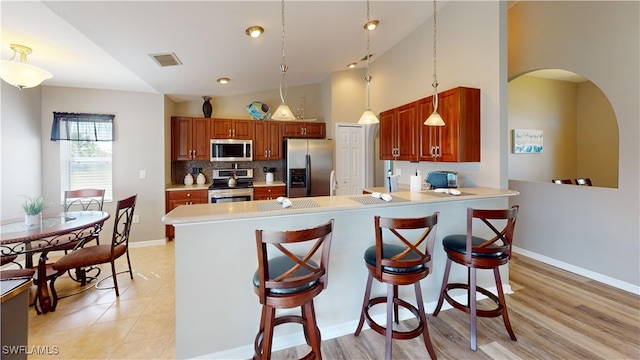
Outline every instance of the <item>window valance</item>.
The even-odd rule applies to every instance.
[[[80,141],[113,141],[114,135],[113,126],[113,122],[115,115],[104,114],[71,113],[55,112],[51,132],[51,141],[61,140]]]

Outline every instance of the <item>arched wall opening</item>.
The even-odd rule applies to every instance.
[[[608,99],[597,85],[580,75],[569,71],[556,69],[544,69],[520,74],[510,79],[508,86],[508,114],[510,135],[510,147],[508,173],[510,180],[550,182],[554,179],[570,179],[574,185],[577,178],[589,178],[596,187],[618,188],[619,148],[619,138],[618,123],[612,107]],[[516,134],[533,134],[542,146],[529,151],[515,148]],[[518,141],[524,137],[517,135]]]

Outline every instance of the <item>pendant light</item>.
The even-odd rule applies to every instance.
[[[11,59],[2,61],[2,66],[0,70],[0,77],[6,82],[21,89],[35,87],[39,85],[44,81],[52,77],[51,73],[38,67],[28,64],[27,59],[27,55],[32,53],[32,49],[26,46],[15,44],[9,44],[14,53]],[[19,61],[12,61],[18,53],[20,56]]]
[[[281,78],[279,90],[280,90],[280,94],[281,104],[272,115],[271,119],[276,120],[280,120],[291,121],[296,119],[289,107],[285,102],[286,88],[286,84],[285,75],[288,68],[285,63],[285,21],[284,4],[284,0],[281,0],[281,7],[282,29],[281,41],[282,55],[282,61],[280,66],[281,74],[282,72]],[[283,91],[283,86],[284,88],[284,94]]]
[[[376,28],[378,22],[376,21],[372,22],[370,19],[370,2],[371,1],[367,0],[367,22],[365,25],[365,29],[367,32],[367,52],[366,57],[367,61],[365,78],[366,82],[366,109],[358,121],[358,124],[375,124],[379,123],[379,119],[377,117],[370,109],[370,85],[371,77],[369,73],[370,67],[370,59],[371,55],[370,50],[370,31]],[[375,24],[376,26],[369,27],[370,24]]]
[[[434,67],[433,76],[433,81],[432,85],[434,89],[433,101],[433,105],[434,109],[432,114],[425,120],[424,125],[431,126],[444,126],[445,124],[442,118],[438,112],[438,94],[437,87],[438,85],[436,71],[437,67],[436,52],[436,43],[437,23],[436,19],[437,15],[436,4],[436,0],[434,0],[433,3],[433,69]]]

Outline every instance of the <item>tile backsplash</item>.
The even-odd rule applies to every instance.
[[[193,169],[201,169],[206,178],[206,182],[210,184],[213,169],[231,169],[234,164],[238,164],[238,169],[245,169],[250,168],[254,170],[254,181],[258,182],[266,180],[266,175],[263,171],[263,167],[277,168],[274,174],[274,181],[283,181],[284,174],[283,171],[283,160],[272,160],[268,161],[234,162],[221,162],[199,161],[174,161],[171,163],[172,171],[172,184],[182,184],[184,180],[184,176],[188,173],[193,173]]]

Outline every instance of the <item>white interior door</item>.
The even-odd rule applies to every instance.
[[[336,176],[337,184],[336,195],[356,195],[361,194],[365,184],[365,142],[364,137],[365,133],[363,125],[344,123],[336,125],[336,139],[335,143],[336,149]]]

